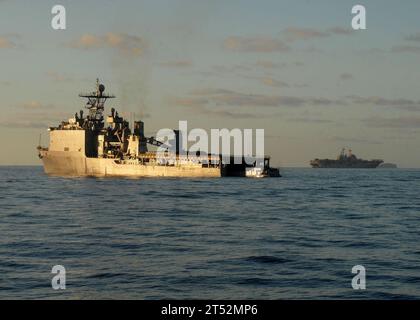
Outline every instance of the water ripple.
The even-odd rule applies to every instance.
[[[137,298],[144,299],[233,299],[293,299],[315,298],[338,299],[420,299],[419,244],[420,199],[418,192],[419,170],[331,170],[285,169],[281,179],[111,179],[46,177],[40,167],[0,167],[0,298],[81,299]],[[65,265],[67,274],[67,289],[59,294],[50,287],[52,265]],[[365,265],[367,274],[367,290],[355,292],[351,287],[352,267],[358,264]]]

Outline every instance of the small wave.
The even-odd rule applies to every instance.
[[[125,276],[125,274],[121,273],[117,273],[105,272],[103,273],[98,273],[87,276],[86,278],[90,279],[94,279],[111,278]]]
[[[269,264],[280,264],[290,262],[291,260],[283,258],[281,258],[273,256],[251,256],[244,259],[247,261],[258,263]]]
[[[247,279],[242,279],[237,281],[237,284],[242,285],[262,285],[262,286],[271,284],[273,281],[272,279],[258,278],[245,278]]]

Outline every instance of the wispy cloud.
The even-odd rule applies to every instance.
[[[255,66],[259,68],[268,69],[278,69],[292,66],[299,67],[303,66],[304,64],[303,62],[299,61],[297,61],[289,63],[284,62],[282,63],[277,63],[272,61],[264,60],[260,60],[255,63]]]
[[[160,63],[159,65],[164,67],[175,68],[187,68],[192,66],[193,64],[191,61],[187,60],[175,60],[173,61],[168,61]]]
[[[416,54],[420,53],[420,46],[411,44],[405,44],[401,45],[396,45],[391,48],[391,52],[400,53],[416,53]],[[404,40],[408,42],[415,43],[420,43],[420,32],[416,32],[416,33],[411,34],[404,37]]]
[[[300,40],[307,40],[317,38],[323,38],[329,36],[329,34],[315,29],[309,28],[302,28],[290,27],[286,29],[283,32],[287,40],[291,41]]]
[[[419,32],[412,34],[405,37],[405,40],[410,41],[416,42],[420,42],[420,32]]]
[[[316,118],[310,117],[296,117],[294,118],[288,118],[287,120],[288,122],[307,123],[317,123],[321,124],[328,123],[332,123],[333,121],[329,119]]]
[[[346,81],[347,80],[351,80],[353,79],[353,75],[349,73],[343,73],[339,75],[340,80]]]
[[[254,52],[258,53],[281,52],[286,52],[290,51],[290,47],[280,40],[275,38],[259,36],[260,37],[247,37],[231,36],[224,40],[223,46],[226,50],[238,52]]]
[[[289,27],[282,32],[285,37],[288,41],[309,40],[329,37],[335,35],[352,35],[353,33],[351,29],[340,27],[333,27],[328,29],[324,31],[317,29],[313,28],[309,28]]]
[[[197,97],[172,97],[169,99],[171,104],[174,104],[178,106],[191,107],[203,107],[209,103],[209,100],[205,98]]]
[[[261,79],[261,77],[256,75],[263,71],[266,76],[273,76],[271,72],[272,71],[285,68],[300,67],[304,65],[304,63],[300,61],[286,62],[276,62],[268,60],[258,60],[255,62],[242,63],[230,65],[214,65],[210,67],[210,69],[198,71],[194,72],[203,76],[212,76],[217,77],[224,76],[244,78],[253,79]]]
[[[368,105],[387,106],[400,108],[413,111],[420,110],[420,101],[413,100],[402,98],[393,99],[389,99],[381,97],[376,96],[366,97],[354,96],[345,97],[353,103],[360,105]]]
[[[278,63],[273,62],[271,61],[264,60],[260,61],[257,61],[255,66],[267,69],[274,69],[281,68],[285,65]]]
[[[201,114],[205,114],[208,116],[213,116],[225,118],[238,119],[250,119],[258,117],[263,117],[263,115],[254,113],[237,112],[233,112],[226,110],[220,110],[214,109],[204,108],[200,110],[195,110],[197,111]]]
[[[195,90],[190,93],[192,97],[183,98],[178,101],[178,105],[185,104],[189,106],[198,105],[233,107],[298,107],[308,105],[313,105],[318,106],[323,105],[344,104],[340,101],[321,97],[306,97],[286,96],[259,94],[253,94],[243,93],[225,89],[210,89]]]
[[[335,35],[353,35],[355,31],[349,28],[337,27],[333,27],[329,29],[328,28],[327,33]]]
[[[38,101],[34,100],[30,101],[24,102],[17,106],[18,108],[22,109],[35,111],[40,110],[50,110],[56,108],[52,105],[50,104],[44,104]]]
[[[261,81],[264,85],[273,87],[282,88],[287,88],[291,86],[286,82],[281,80],[274,79],[270,77],[265,77],[261,79]]]
[[[338,98],[293,96],[285,95],[255,94],[245,93],[227,89],[217,88],[206,88],[193,90],[186,96],[177,98],[172,101],[178,106],[201,107],[289,107],[294,107],[311,106],[315,107],[368,106],[377,106],[390,107],[402,110],[416,112],[420,111],[420,101],[413,100],[402,98],[390,99],[376,96],[366,97],[355,96],[355,95]],[[270,78],[258,77],[254,77],[267,85],[275,87],[293,87],[291,85],[283,81]],[[298,85],[293,85],[294,88]]]
[[[416,54],[420,53],[420,46],[404,45],[397,45],[399,46],[394,46],[391,48],[391,52],[402,53],[416,53]]]
[[[401,117],[397,118],[372,118],[364,120],[362,121],[369,126],[373,127],[382,128],[391,128],[414,129],[418,129],[420,126],[420,117]]]
[[[363,138],[353,138],[337,136],[332,137],[333,142],[334,141],[347,144],[359,144],[357,143],[364,144],[383,144],[383,142],[375,140]]]
[[[0,120],[0,126],[11,128],[46,128],[51,125],[58,124],[61,120],[69,117],[68,113],[56,109],[56,106],[35,100],[30,100],[17,104],[14,108],[15,112],[4,115]]]
[[[260,83],[266,86],[276,88],[305,88],[309,86],[307,84],[297,83],[289,83],[285,81],[271,77],[272,76],[248,76],[245,78],[258,80]]]
[[[213,116],[226,118],[239,119],[245,119],[254,118],[258,115],[254,113],[240,112],[233,112],[229,110],[226,110],[214,108],[208,106],[209,100],[205,98],[197,97],[191,97],[183,98],[173,97],[169,99],[170,103],[175,105],[189,108],[190,112],[198,114],[206,114],[206,116]]]
[[[0,36],[0,49],[5,49],[16,48],[17,46],[14,40],[12,39],[13,37],[9,35],[2,35],[4,36]]]
[[[110,48],[116,49],[120,52],[126,55],[135,56],[141,56],[144,52],[147,46],[144,40],[140,37],[132,35],[121,33],[113,33],[111,32],[104,35],[85,34],[70,43],[70,47],[74,48],[87,50],[91,49]]]
[[[69,117],[69,113],[56,110],[54,106],[50,105],[44,105],[37,102],[29,102],[21,104],[22,111],[7,115],[0,120],[0,126],[11,128],[46,128],[52,125],[58,124],[61,120]]]
[[[73,78],[67,75],[60,73],[59,73],[55,71],[50,71],[46,73],[46,76],[52,80],[52,81],[57,82],[70,82],[74,80]]]

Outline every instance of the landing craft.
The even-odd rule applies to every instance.
[[[153,137],[145,137],[144,132],[144,122],[135,120],[133,130],[130,129],[128,121],[122,118],[115,109],[111,107],[111,113],[104,119],[105,102],[109,99],[114,99],[114,95],[105,94],[105,86],[97,80],[96,91],[78,95],[87,99],[86,106],[88,114],[85,118],[82,110],[73,117],[55,127],[49,127],[49,147],[37,146],[39,157],[43,161],[45,173],[53,175],[92,176],[161,177],[222,177],[227,176],[280,177],[279,169],[270,167],[270,156],[257,159],[251,164],[242,157],[242,161],[234,161],[235,157],[231,156],[229,161],[225,161],[225,155],[203,153],[190,157],[180,152],[179,147],[180,140],[179,131],[175,130],[175,140],[167,146]],[[167,147],[164,153],[148,150],[149,145],[160,147]],[[169,154],[169,149],[177,151]]]

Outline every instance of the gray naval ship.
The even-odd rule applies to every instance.
[[[88,100],[85,106],[89,111],[85,118],[83,111],[66,121],[61,122],[58,126],[49,128],[49,147],[37,146],[39,158],[43,161],[45,173],[52,175],[91,176],[160,177],[220,177],[225,176],[280,177],[279,169],[270,167],[270,157],[266,156],[262,159],[257,159],[251,164],[243,158],[238,161],[234,162],[234,157],[228,156],[229,161],[220,155],[197,153],[193,160],[180,151],[180,135],[178,130],[174,130],[176,140],[169,143],[176,145],[176,155],[167,159],[161,157],[162,152],[148,151],[148,145],[163,147],[167,146],[153,137],[145,137],[144,132],[144,121],[134,121],[133,131],[129,126],[129,122],[122,118],[113,107],[110,114],[104,120],[105,101],[116,97],[105,93],[105,86],[97,80],[96,91],[78,95]]]
[[[349,149],[347,154],[345,154],[345,148],[343,148],[340,154],[336,160],[330,159],[315,159],[310,161],[310,165],[314,168],[375,168],[379,166],[384,160],[377,159],[369,160],[365,160],[358,158],[353,154],[351,149]]]

